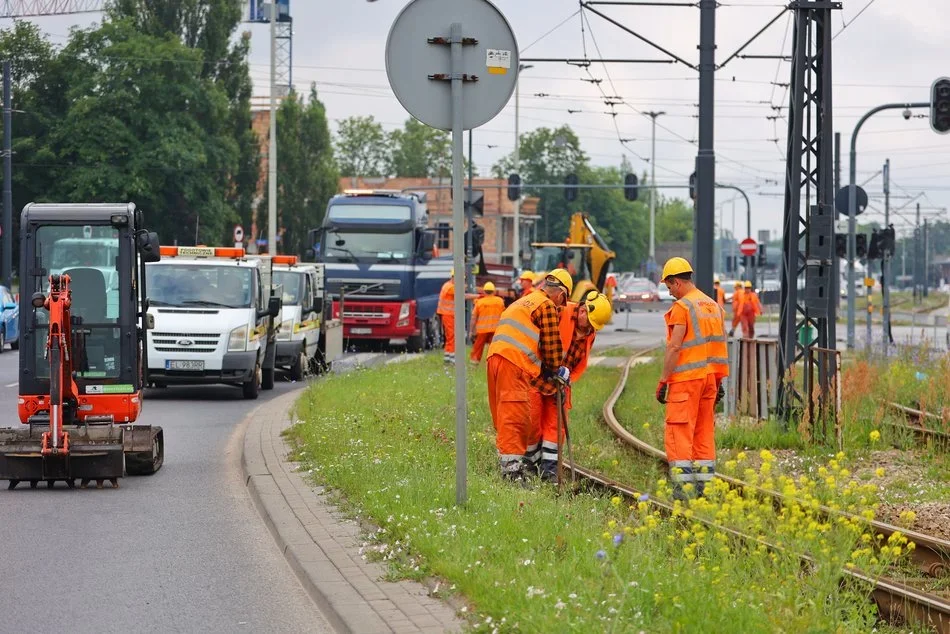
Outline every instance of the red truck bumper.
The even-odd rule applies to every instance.
[[[416,302],[411,300],[403,302],[344,301],[345,314],[343,316],[344,337],[354,339],[377,339],[381,340],[396,339],[404,339],[421,333],[416,319]],[[333,301],[333,318],[340,318],[340,301]]]

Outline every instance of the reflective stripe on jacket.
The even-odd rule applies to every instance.
[[[576,325],[575,318],[579,305],[579,303],[568,301],[565,306],[561,309],[559,317],[559,324],[560,336],[563,350],[566,355],[572,344]],[[593,329],[590,334],[586,337],[586,348],[584,353],[574,367],[570,367],[570,379],[572,383],[580,379],[587,367],[590,351],[595,338]]]
[[[495,295],[487,295],[476,300],[473,307],[472,318],[475,323],[475,334],[482,334],[494,332],[497,330],[500,318],[505,309],[504,299]]]
[[[714,301],[696,288],[675,303],[687,310],[687,329],[675,368],[668,381],[675,382],[705,378],[710,372],[718,378],[728,376],[728,353],[725,333],[723,309]],[[669,323],[670,309],[665,316],[667,323],[667,344],[670,340],[673,328]]]
[[[443,284],[440,293],[437,314],[444,315],[454,315],[454,284],[453,280],[449,280]]]
[[[539,353],[540,329],[533,323],[532,316],[545,302],[552,302],[544,292],[537,290],[515,301],[503,312],[488,351],[488,357],[498,354],[510,361],[532,377],[541,375],[542,364]]]

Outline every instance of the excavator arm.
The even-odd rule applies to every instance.
[[[590,272],[592,285],[604,293],[611,262],[616,258],[616,253],[610,249],[606,242],[597,232],[593,226],[588,215],[582,212],[578,212],[572,215],[569,234],[569,240],[571,244],[589,244],[591,248],[587,250],[587,267]]]

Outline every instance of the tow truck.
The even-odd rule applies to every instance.
[[[274,286],[282,289],[282,306],[276,334],[276,351],[275,366],[288,372],[292,380],[299,381],[309,374],[319,374],[329,370],[333,362],[343,355],[343,326],[341,320],[331,318],[332,305],[326,288],[324,264],[300,263],[297,256],[290,255],[258,256],[270,260]]]
[[[160,246],[162,261],[148,264],[146,274],[151,291],[149,313],[154,317],[155,331],[149,341],[148,360],[148,381],[160,389],[171,384],[239,384],[246,399],[258,399],[260,389],[273,389],[276,351],[276,319],[281,309],[281,295],[272,288],[269,263],[259,258],[246,257],[244,249],[197,246]]]
[[[99,489],[107,479],[115,488],[123,475],[150,475],[160,470],[164,459],[163,428],[135,423],[143,408],[142,397],[152,321],[148,308],[146,264],[161,260],[158,235],[145,229],[143,212],[132,203],[78,204],[67,203],[29,204],[22,211],[20,229],[21,291],[19,297],[22,331],[19,349],[18,418],[26,427],[0,430],[0,480],[8,480],[10,490],[25,481],[33,487],[44,480],[51,489],[61,480],[71,489],[79,479],[83,488],[94,479]],[[107,262],[96,254],[104,244],[111,255]]]

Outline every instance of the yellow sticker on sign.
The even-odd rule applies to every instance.
[[[488,73],[490,74],[503,75],[507,73],[507,69],[502,67],[488,67]]]
[[[499,49],[486,49],[486,66],[489,74],[503,75],[507,73],[507,70],[511,68],[511,51]]]

